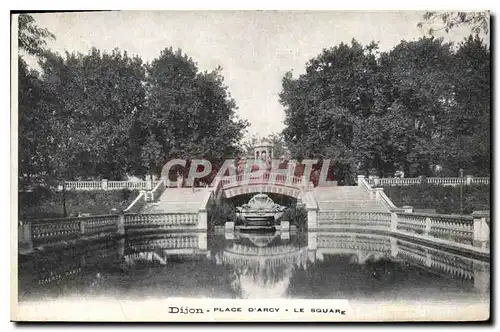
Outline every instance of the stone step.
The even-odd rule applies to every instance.
[[[141,213],[156,213],[179,212],[198,212],[209,190],[208,188],[195,188],[195,191],[191,188],[167,188],[160,197],[157,202],[147,204]]]

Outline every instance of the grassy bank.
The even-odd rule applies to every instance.
[[[428,185],[404,186],[389,186],[383,187],[386,194],[393,201],[396,206],[401,207],[405,205],[409,205],[414,207],[414,209],[435,209],[437,213],[452,214],[460,214],[460,186],[448,186]],[[476,210],[490,210],[490,185],[470,185],[462,187],[462,197],[463,213],[468,214]]]
[[[114,212],[113,209],[120,211],[127,207],[138,195],[140,191],[124,189],[125,190],[101,191],[103,190],[87,191],[65,191],[65,203],[67,216],[76,216],[82,213],[87,213],[91,215],[109,214]],[[47,189],[42,187],[39,187],[31,192],[20,192],[18,196],[18,211],[20,220],[59,217],[64,217],[64,206],[63,193]]]

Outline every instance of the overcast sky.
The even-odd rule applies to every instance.
[[[56,52],[73,51],[87,52],[91,47],[109,51],[116,47],[127,52],[140,55],[144,61],[151,61],[166,47],[180,48],[196,61],[200,70],[212,70],[221,64],[228,89],[239,106],[238,115],[250,121],[251,125],[249,132],[263,136],[283,130],[284,111],[278,100],[278,94],[281,89],[281,79],[287,71],[292,70],[295,76],[303,72],[306,62],[320,53],[322,49],[337,45],[341,42],[349,42],[354,38],[366,45],[373,40],[380,42],[381,51],[390,49],[403,40],[416,39],[424,35],[424,31],[416,27],[424,12],[336,12],[332,11],[300,12],[248,12],[237,11],[201,12],[157,11],[147,12],[123,11],[118,12],[68,13],[46,13],[33,15],[40,27],[48,28],[58,39],[49,42],[48,47]],[[469,28],[461,28],[437,35],[452,41],[461,41],[468,34]]]

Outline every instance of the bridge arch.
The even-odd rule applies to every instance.
[[[296,199],[300,197],[304,189],[304,184],[302,178],[294,176],[280,174],[274,175],[268,173],[258,176],[251,177],[252,173],[233,176],[222,177],[215,191],[216,196],[228,198],[255,193],[269,193],[278,194],[294,198]]]

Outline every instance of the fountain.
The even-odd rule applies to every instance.
[[[242,224],[241,228],[255,229],[266,228],[273,228],[277,225],[277,220],[282,216],[286,207],[275,203],[268,195],[260,193],[253,196],[248,203],[236,208],[239,220]]]

